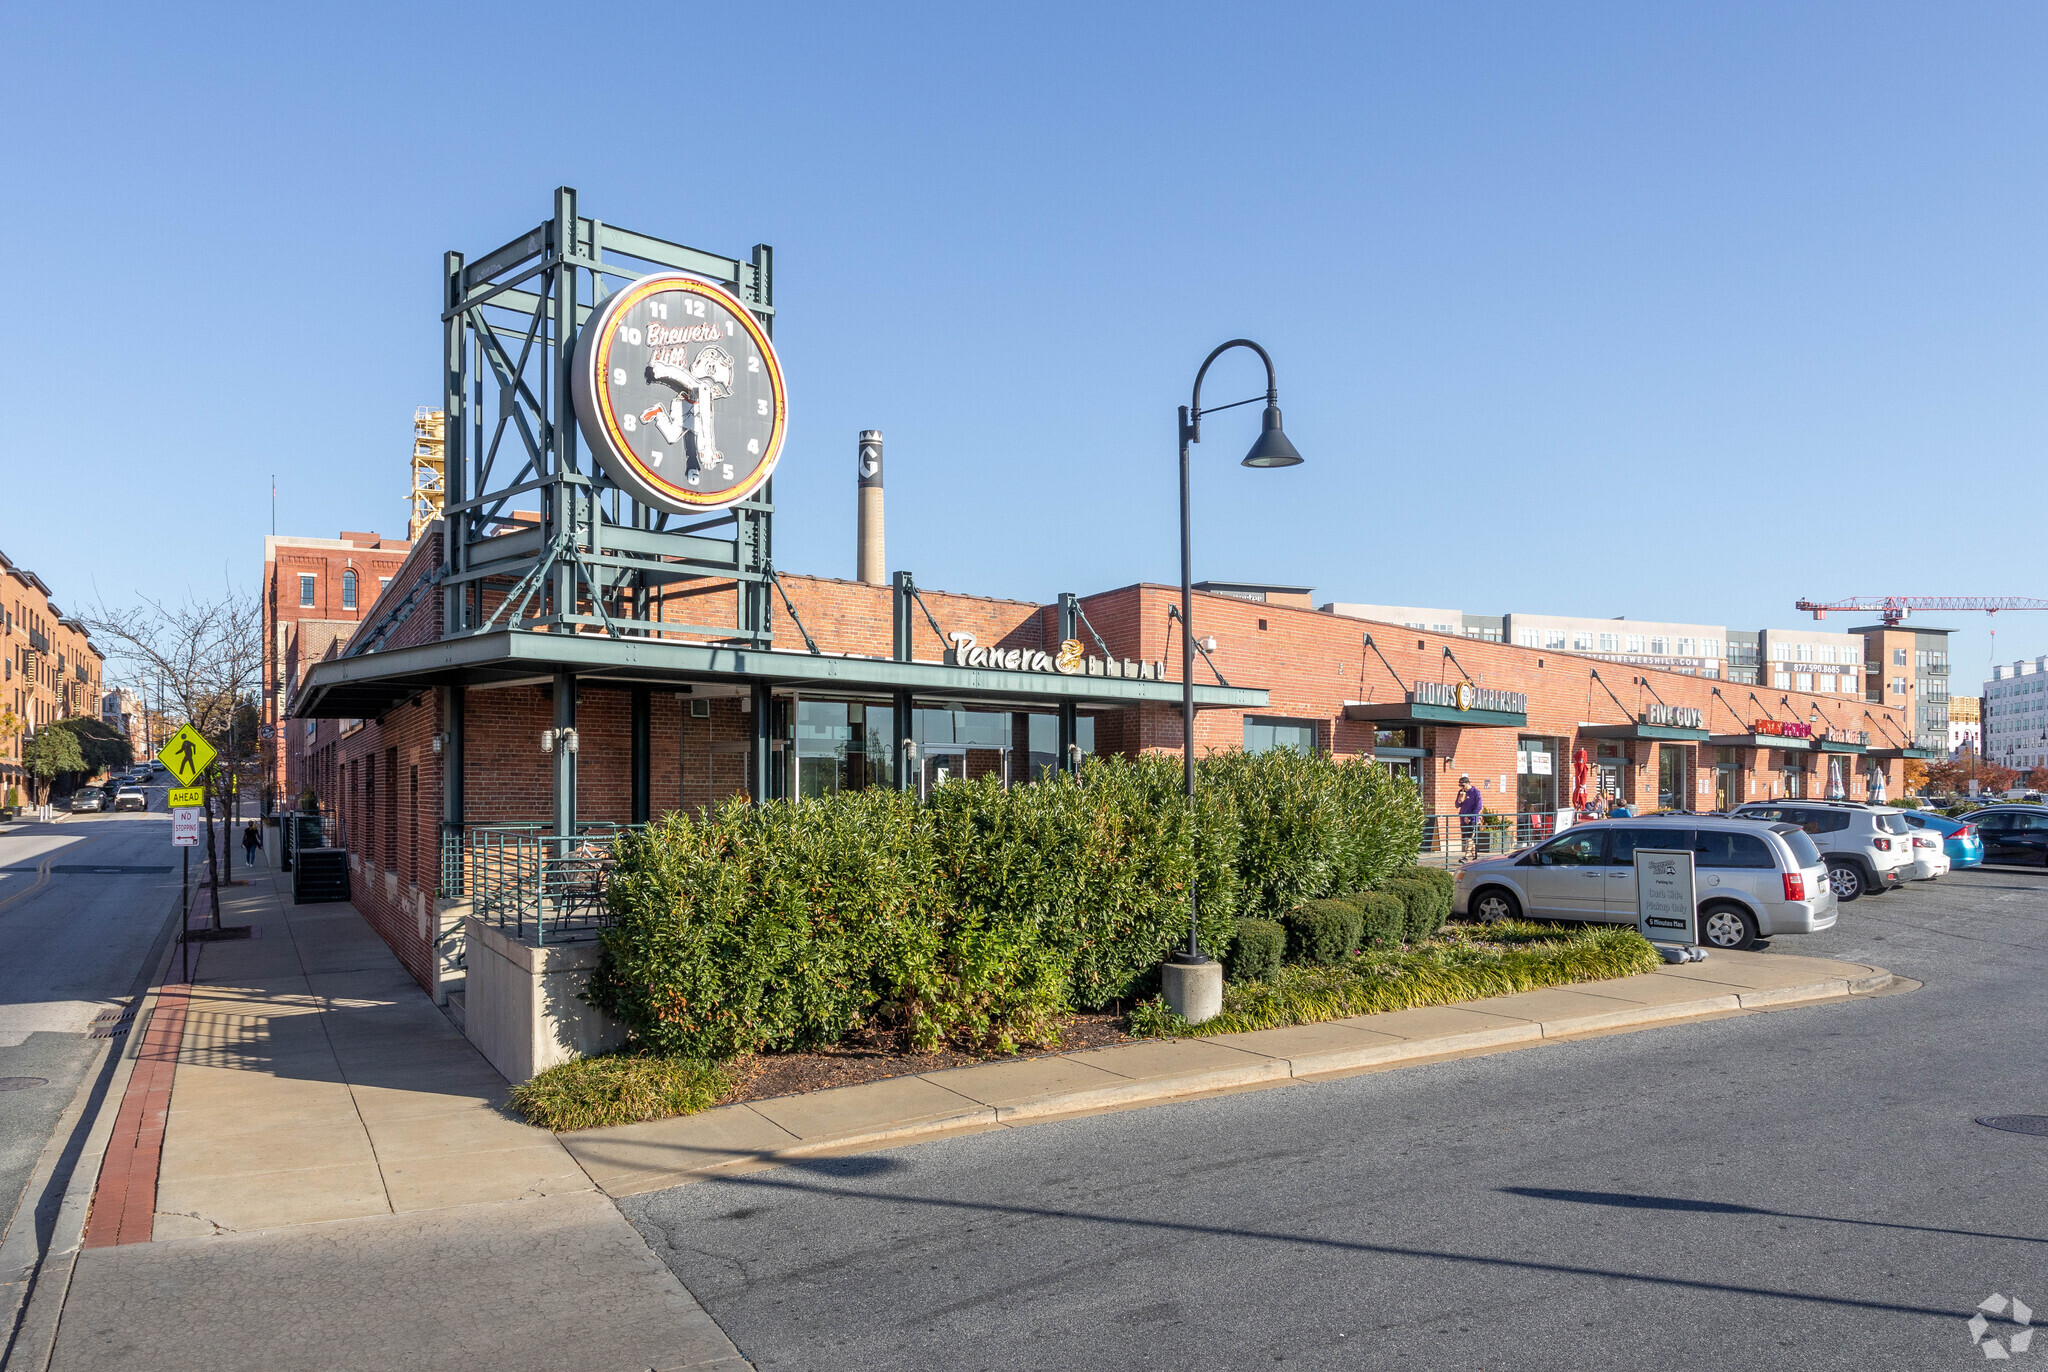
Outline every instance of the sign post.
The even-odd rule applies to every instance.
[[[1639,931],[1662,951],[1670,962],[1696,961],[1705,954],[1697,948],[1699,941],[1694,855],[1690,849],[1654,849],[1637,847],[1634,853]]]
[[[189,984],[189,865],[190,849],[200,842],[200,807],[204,801],[204,790],[192,784],[214,759],[217,752],[190,723],[179,726],[155,756],[181,785],[169,791],[167,801],[173,817],[172,843],[181,850],[181,968]]]

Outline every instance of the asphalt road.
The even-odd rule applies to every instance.
[[[2048,874],[1977,871],[1849,905],[1828,935],[1777,940],[1777,950],[1875,962],[1925,985],[1852,1002],[1729,1018],[1005,1131],[703,1183],[626,1201],[627,1214],[750,1360],[763,1369],[1403,1368],[1532,1369],[1972,1367],[1986,1363],[1965,1321],[1994,1292],[2048,1311],[2048,1139],[1980,1127],[1973,1116],[2048,1113],[2048,1055],[2040,1025],[2048,933]]]
[[[0,1089],[0,1148],[0,1237],[14,1221],[25,1184],[60,1117],[105,1044],[86,1035],[94,1016],[139,994],[148,956],[165,929],[179,880],[161,785],[151,789],[152,814],[69,815],[56,824],[19,824],[0,834]]]

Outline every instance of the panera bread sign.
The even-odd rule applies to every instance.
[[[1646,726],[1678,728],[1696,730],[1703,728],[1703,714],[1700,709],[1689,707],[1678,707],[1657,703],[1647,707],[1639,714],[1639,723]]]
[[[1461,711],[1480,710],[1507,713],[1527,714],[1527,694],[1475,687],[1471,682],[1460,681],[1455,683],[1417,682],[1409,694],[1410,704],[1443,707]]]
[[[955,646],[945,651],[946,665],[980,668],[1153,681],[1164,680],[1163,663],[1147,662],[1085,656],[1080,641],[1072,639],[1063,640],[1056,654],[1039,650],[979,646],[977,635],[970,632],[956,631],[948,635]]]

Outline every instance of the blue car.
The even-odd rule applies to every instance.
[[[1984,861],[1985,851],[1983,841],[1975,825],[1964,819],[1955,819],[1932,813],[1901,810],[1900,814],[1910,827],[1941,834],[1944,840],[1943,847],[1953,870],[1979,866]]]

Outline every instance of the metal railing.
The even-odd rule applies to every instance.
[[[522,939],[530,935],[538,946],[572,933],[587,933],[612,923],[605,890],[613,866],[612,847],[618,834],[640,827],[603,822],[580,823],[573,838],[557,835],[543,822],[443,828],[441,862],[441,896],[468,898],[473,916]]]
[[[1450,868],[1478,858],[1504,854],[1547,839],[1571,824],[1568,812],[1562,821],[1556,809],[1531,812],[1483,812],[1475,817],[1453,813],[1425,814],[1418,864]]]
[[[345,834],[340,816],[331,814],[318,814],[290,811],[279,814],[281,846],[283,850],[282,869],[293,870],[297,852],[306,848],[346,848]]]

